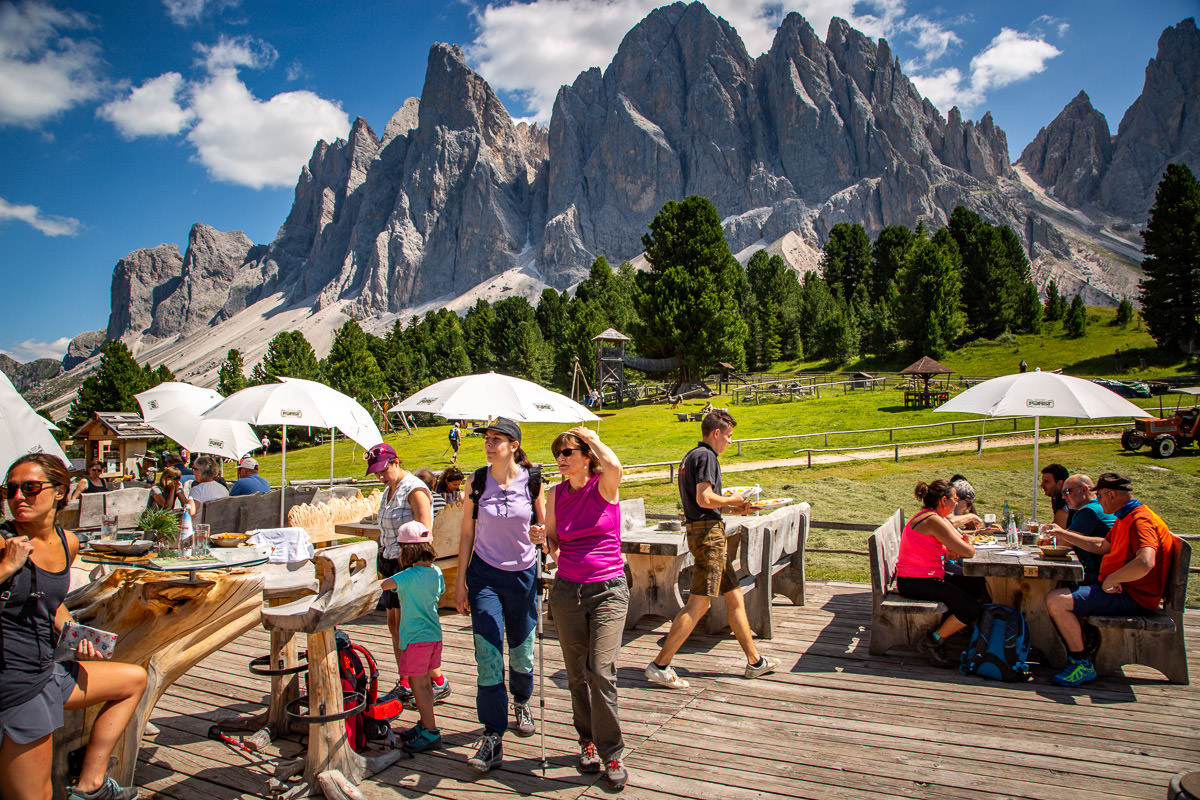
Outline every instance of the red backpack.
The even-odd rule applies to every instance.
[[[344,631],[335,631],[339,672],[344,694],[344,702],[348,710],[357,700],[353,693],[361,695],[363,707],[362,712],[345,719],[348,741],[355,752],[364,752],[371,741],[387,741],[391,732],[389,722],[399,716],[403,709],[399,700],[392,700],[382,703],[378,703],[378,670],[375,660],[366,648],[361,645],[353,643]]]

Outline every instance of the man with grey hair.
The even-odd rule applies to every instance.
[[[194,464],[195,479],[188,492],[190,499],[199,503],[228,496],[229,490],[216,481],[220,473],[216,460],[210,456],[205,455],[197,458]]]
[[[1105,511],[1096,497],[1093,481],[1085,474],[1070,475],[1064,483],[1062,495],[1072,513],[1071,520],[1065,528],[1053,523],[1042,527],[1042,535],[1053,536],[1072,547],[1085,571],[1084,582],[1095,582],[1099,580],[1099,572],[1102,556],[1094,542],[1105,538],[1116,519],[1114,515]]]

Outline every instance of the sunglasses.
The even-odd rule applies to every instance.
[[[10,482],[0,486],[0,498],[7,499],[15,495],[19,490],[24,497],[31,499],[35,497],[43,491],[43,486],[50,486],[55,485],[50,481],[25,481],[20,483]]]
[[[574,453],[578,452],[582,452],[582,448],[578,447],[572,448],[564,448],[552,451],[555,458],[568,457]]]

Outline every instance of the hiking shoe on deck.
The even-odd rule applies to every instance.
[[[1077,686],[1095,680],[1098,676],[1090,660],[1070,658],[1065,669],[1051,678],[1056,685],[1072,687]]]
[[[439,730],[426,728],[419,722],[415,727],[417,732],[408,740],[404,742],[403,747],[407,752],[414,753],[423,752],[441,747],[442,743],[442,737]]]
[[[498,766],[502,763],[503,754],[501,737],[497,733],[485,732],[477,743],[476,753],[467,760],[467,764],[481,773],[485,773]]]
[[[759,663],[756,665],[747,664],[744,675],[748,679],[754,679],[774,672],[778,667],[780,663],[778,659],[776,659],[760,655]]]
[[[584,741],[580,743],[581,749],[579,760],[579,768],[582,773],[595,773],[601,770],[602,764],[594,744],[592,741]]]
[[[135,787],[121,787],[114,778],[108,777],[97,789],[90,792],[85,792],[75,787],[70,788],[68,794],[68,800],[136,800],[139,790]]]
[[[606,779],[612,788],[617,789],[623,788],[626,784],[628,778],[628,774],[621,759],[614,759],[608,761],[605,765],[604,773]]]
[[[512,704],[513,719],[510,723],[509,728],[514,731],[515,735],[524,738],[529,737],[534,735],[536,728],[532,713],[528,703],[522,703],[515,701]]]
[[[393,688],[377,699],[380,703],[392,700],[400,702],[402,706],[408,707],[413,701],[413,695],[406,678],[397,681]]]
[[[687,681],[679,677],[673,667],[669,665],[664,668],[660,668],[653,662],[645,668],[645,675],[647,679],[655,683],[674,689],[681,689],[688,688],[689,684]]]
[[[452,692],[450,681],[443,676],[443,683],[440,685],[432,682],[433,698],[435,704],[445,702]]]
[[[917,647],[917,651],[928,659],[933,666],[943,669],[948,669],[953,667],[953,662],[946,654],[944,648],[944,640],[936,642],[929,636],[925,635],[918,640]]]

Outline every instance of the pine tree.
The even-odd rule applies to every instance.
[[[140,412],[135,395],[149,388],[147,374],[137,363],[124,343],[118,340],[109,340],[102,345],[100,363],[96,372],[84,379],[70,408],[66,421],[66,427],[72,431],[76,430],[90,419],[95,411]]]
[[[1145,258],[1142,262],[1143,278],[1140,285],[1141,312],[1149,332],[1160,348],[1193,354],[1200,345],[1200,218],[1200,183],[1184,164],[1169,164],[1159,185],[1143,238]]]
[[[1046,300],[1044,308],[1044,320],[1053,322],[1061,319],[1065,310],[1065,300],[1061,295],[1055,281],[1051,280],[1047,285],[1046,294]]]
[[[741,314],[738,288],[745,286],[745,276],[740,266],[730,253],[716,208],[708,199],[693,195],[680,202],[668,201],[650,223],[650,231],[642,240],[650,270],[637,275],[638,291],[634,300],[639,319],[634,335],[640,354],[650,357],[678,356],[681,360],[680,381],[696,381],[719,360],[741,368],[744,364],[747,327]]]
[[[872,248],[871,299],[877,300],[884,296],[887,291],[888,284],[894,282],[903,264],[905,256],[914,239],[914,233],[902,225],[892,225],[881,230]]]
[[[833,293],[844,300],[849,301],[860,284],[872,285],[872,267],[873,255],[871,242],[863,226],[858,224],[838,223],[832,227],[823,250],[822,263],[822,275]]]
[[[490,347],[491,328],[494,320],[494,310],[486,300],[479,298],[463,319],[461,325],[464,334],[466,351],[470,359],[472,372],[476,374],[486,373],[494,368],[496,358]]]
[[[965,328],[965,319],[962,311],[961,288],[959,272],[950,243],[944,237],[926,238],[923,230],[919,227],[900,274],[901,294],[905,299],[900,320],[901,333],[910,341],[914,353],[929,355],[936,358],[946,353]]]
[[[219,369],[217,387],[217,391],[224,396],[228,396],[246,387],[247,383],[244,373],[244,362],[239,350],[235,349],[230,349],[225,360]]]
[[[545,379],[549,364],[542,335],[537,326],[533,308],[523,296],[512,296],[499,301],[493,307],[495,317],[492,325],[490,344],[492,350],[496,355],[496,370],[505,374],[537,382]]]
[[[331,387],[355,399],[366,408],[370,408],[372,398],[385,394],[386,386],[383,374],[368,347],[366,335],[357,321],[350,319],[336,332],[324,366],[325,377]]]
[[[1064,331],[1069,338],[1080,338],[1086,335],[1088,323],[1086,310],[1081,295],[1076,294],[1066,314],[1064,322]]]
[[[319,363],[311,346],[301,331],[285,331],[276,335],[270,342],[264,358],[253,368],[250,380],[250,385],[260,385],[273,382],[278,377],[290,377],[314,380],[321,380],[321,372]]]
[[[1123,297],[1118,305],[1114,320],[1114,324],[1118,326],[1124,327],[1132,320],[1134,309],[1128,298]]]

